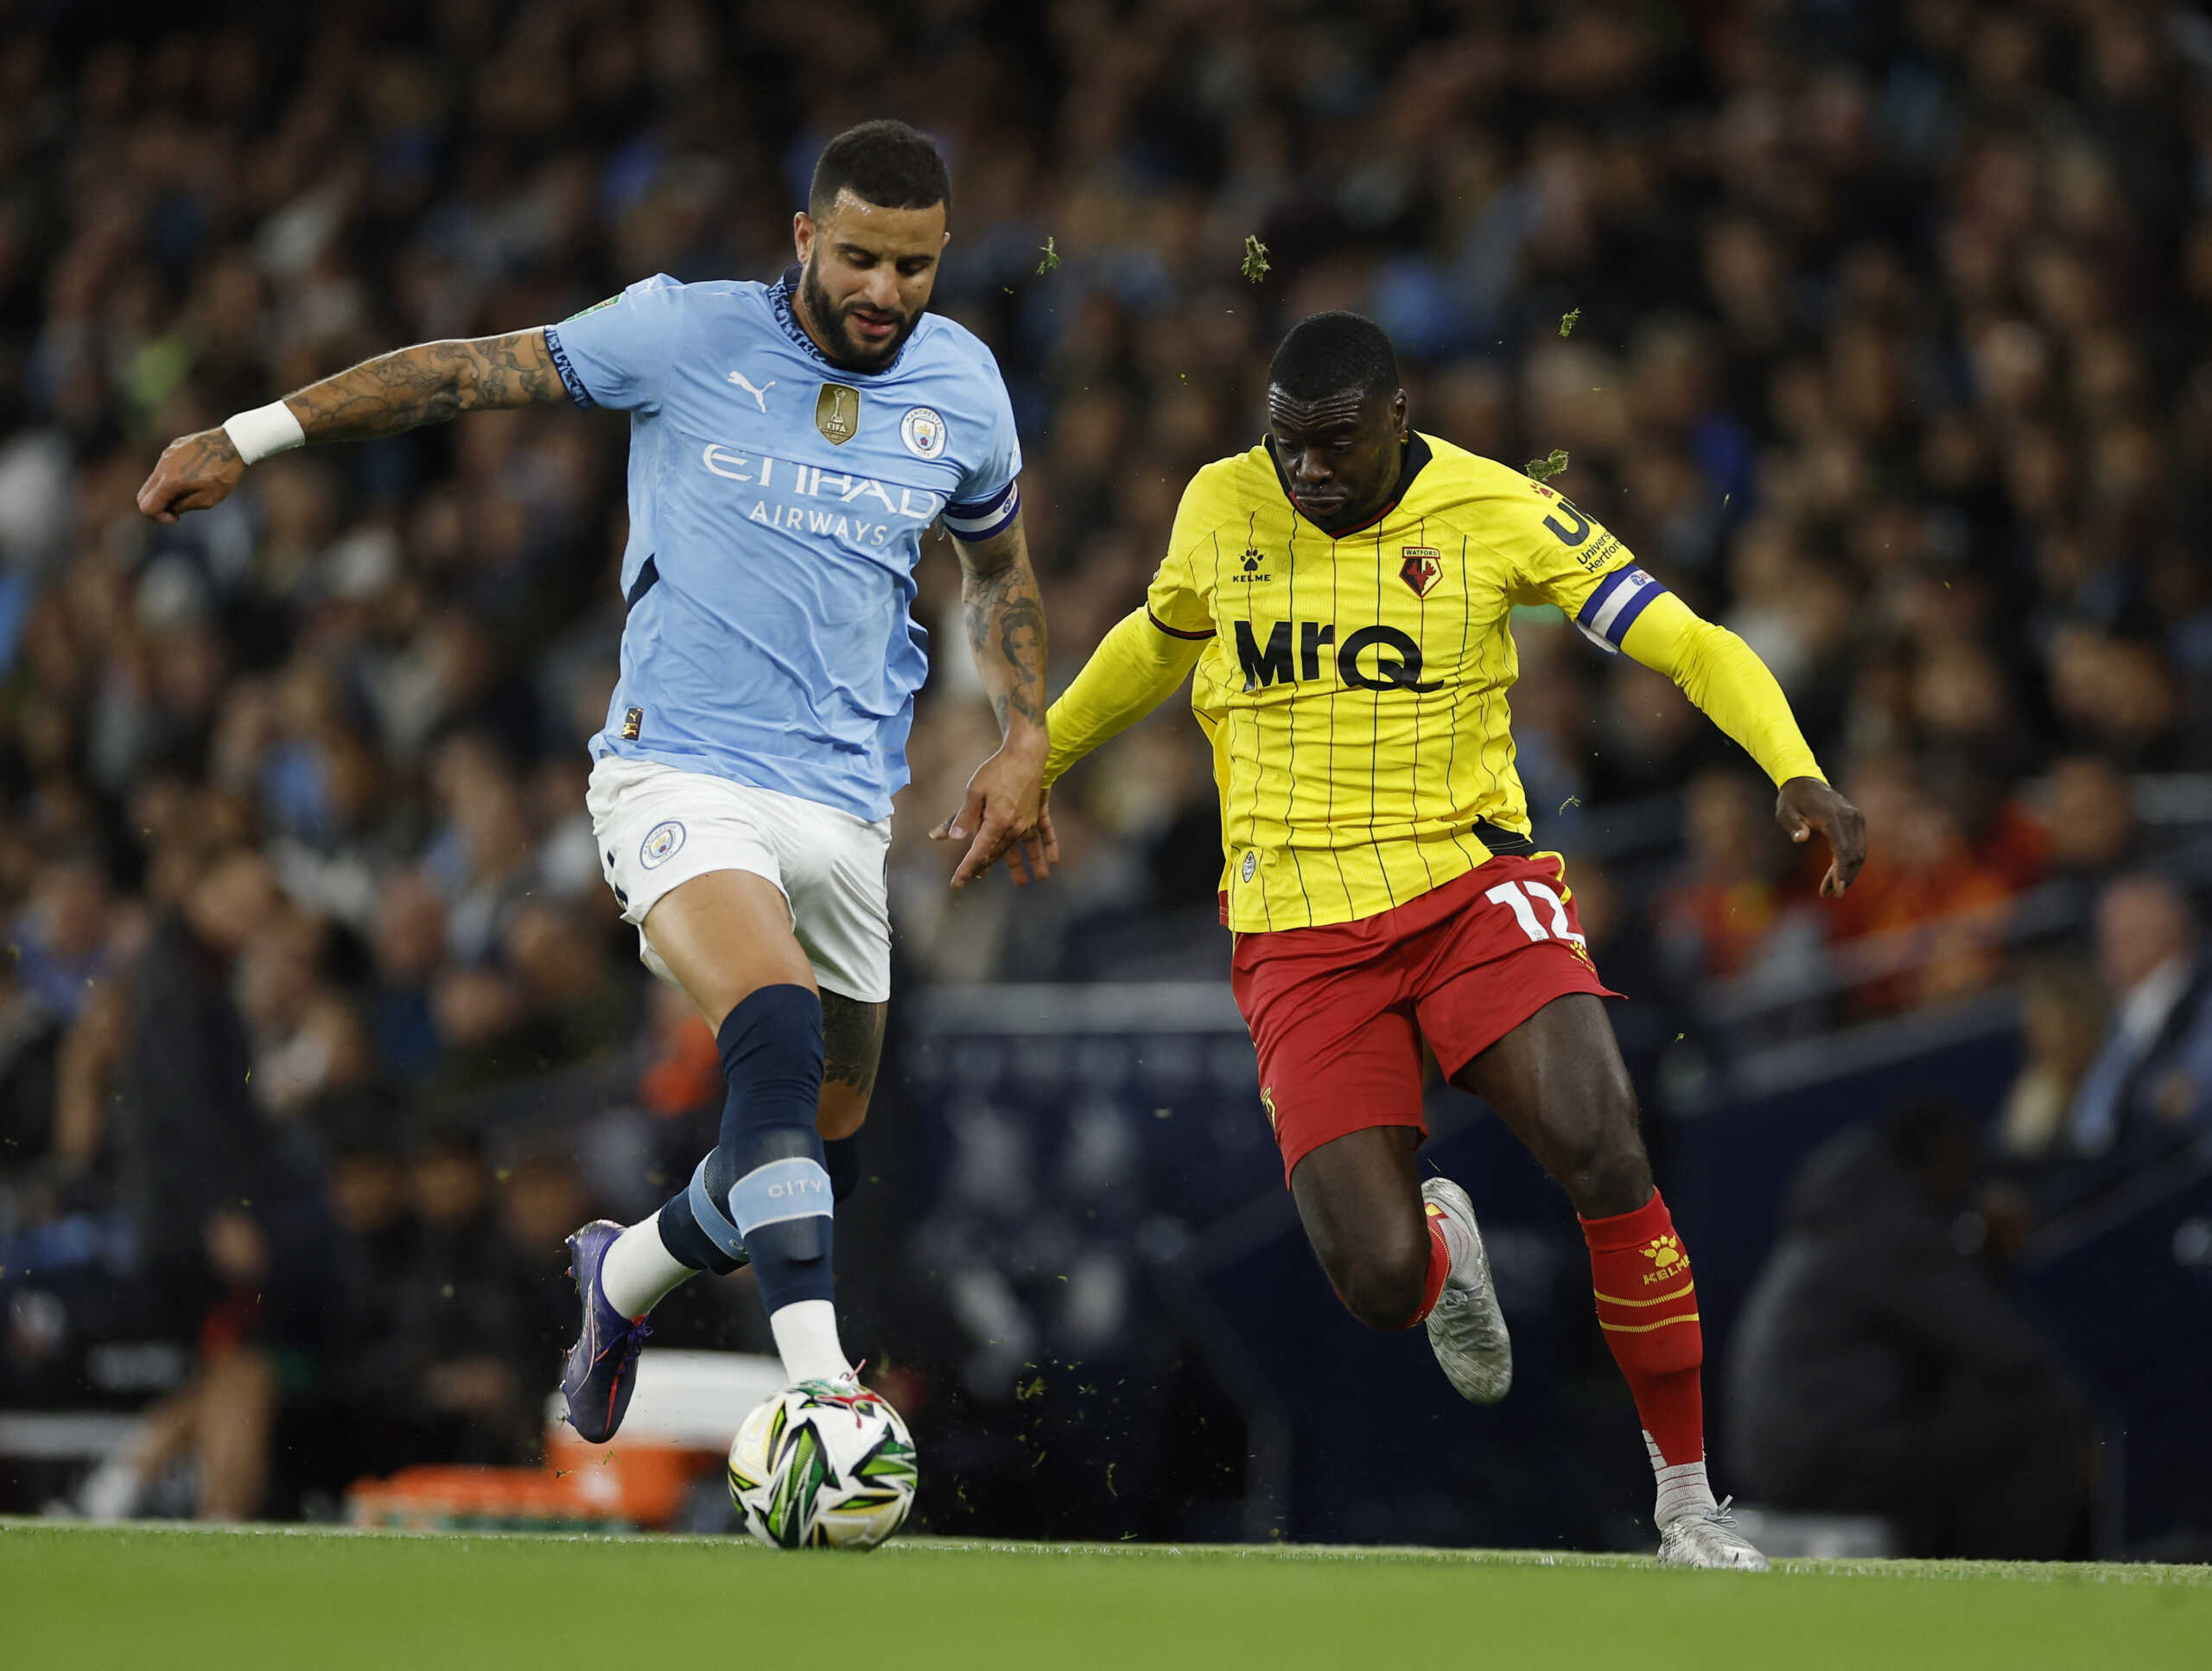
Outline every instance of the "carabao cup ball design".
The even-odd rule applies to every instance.
[[[911,1512],[918,1482],[914,1448],[903,1420],[887,1401],[863,1388],[814,1381],[787,1390],[765,1401],[746,1418],[729,1452],[728,1475],[732,1499],[753,1537],[771,1547],[870,1549],[893,1535]]]

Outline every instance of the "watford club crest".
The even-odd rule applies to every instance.
[[[857,433],[861,401],[860,392],[850,386],[824,383],[818,394],[815,415],[817,430],[834,445],[842,445]]]
[[[1425,598],[1441,578],[1441,552],[1436,548],[1423,546],[1402,547],[1402,578],[1418,597]]]

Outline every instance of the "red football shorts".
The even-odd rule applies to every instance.
[[[1497,856],[1459,879],[1380,914],[1339,924],[1238,935],[1232,965],[1232,988],[1256,1047],[1262,1096],[1283,1157],[1286,1181],[1307,1153],[1347,1133],[1379,1126],[1413,1126],[1425,1134],[1421,1047],[1425,1040],[1447,1077],[1555,998],[1576,992],[1617,998],[1601,982],[1586,950],[1560,855]]]

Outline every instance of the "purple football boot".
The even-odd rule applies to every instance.
[[[635,1368],[642,1344],[651,1332],[643,1318],[626,1318],[607,1301],[598,1278],[606,1253],[626,1227],[608,1220],[589,1222],[565,1240],[573,1257],[569,1273],[575,1278],[583,1310],[581,1337],[568,1352],[561,1385],[572,1427],[587,1441],[601,1445],[613,1437],[624,1417],[636,1383]]]

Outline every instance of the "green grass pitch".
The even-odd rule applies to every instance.
[[[27,1668],[240,1670],[602,1666],[1081,1668],[1176,1668],[1555,1666],[1658,1671],[1665,1668],[2120,1667],[2212,1667],[2212,1567],[1794,1561],[1769,1576],[1663,1571],[1640,1559],[1517,1553],[1333,1548],[1034,1545],[914,1539],[867,1556],[775,1553],[730,1540],[353,1534],[303,1529],[92,1528],[0,1521],[0,1663]]]

